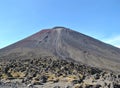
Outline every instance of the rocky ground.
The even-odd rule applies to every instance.
[[[115,73],[111,71],[98,69],[98,68],[88,66],[81,64],[75,63],[68,61],[64,60],[56,59],[53,57],[49,56],[45,56],[45,57],[36,58],[32,59],[28,59],[22,60],[24,59],[10,60],[2,60],[1,58],[0,63],[0,88],[120,88],[120,73]]]

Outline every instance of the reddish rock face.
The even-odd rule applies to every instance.
[[[111,70],[120,72],[120,49],[110,45],[104,43],[100,41],[85,35],[72,30],[67,28],[61,27],[53,27],[55,28],[43,30],[35,34],[20,41],[11,45],[0,50],[0,58],[5,59],[15,59],[20,58],[22,57],[23,59],[28,58],[39,57],[40,55],[49,56],[53,56],[57,58],[69,60],[71,60],[79,63],[80,62],[88,65],[97,67]]]

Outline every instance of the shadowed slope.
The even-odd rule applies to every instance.
[[[0,50],[0,58],[7,59],[11,59],[24,58],[22,59],[37,57],[42,56],[53,56],[64,59],[68,60],[72,60],[77,62],[81,62],[88,65],[102,68],[120,72],[120,49],[110,45],[104,43],[98,40],[92,38],[83,34],[76,32],[67,28],[61,27],[53,27],[55,28],[44,30],[43,30],[31,36],[16,43]]]

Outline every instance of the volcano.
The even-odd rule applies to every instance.
[[[103,69],[111,70],[115,72],[120,72],[120,49],[111,45],[105,43],[93,38],[83,34],[75,31],[68,28],[62,27],[53,27],[55,28],[41,30],[41,31],[13,44],[2,49],[0,49],[0,59],[16,59],[20,58],[23,59],[32,58],[37,58],[41,56],[50,56],[56,58],[62,59],[75,62],[76,63],[81,63],[89,66],[96,67]]]

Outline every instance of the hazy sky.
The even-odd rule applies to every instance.
[[[103,41],[114,45],[120,47],[120,0],[0,0],[0,48],[2,48],[19,40],[20,40],[45,28],[51,28],[55,26],[62,26],[67,27],[80,32],[88,35]]]

